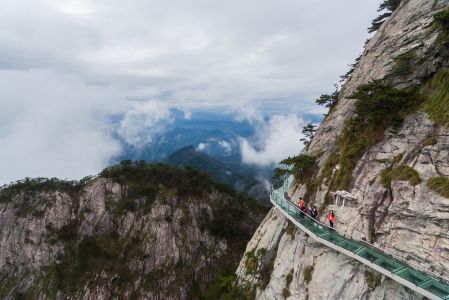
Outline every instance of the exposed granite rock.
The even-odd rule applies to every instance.
[[[100,177],[92,180],[75,192],[60,190],[35,191],[31,190],[15,192],[13,197],[0,202],[0,299],[13,299],[20,297],[32,299],[186,299],[204,294],[208,283],[213,279],[218,269],[229,264],[235,264],[242,255],[244,246],[265,214],[265,210],[224,191],[212,187],[202,196],[180,196],[175,187],[159,187],[159,191],[153,200],[150,196],[130,197],[128,184],[118,183],[111,179]],[[232,227],[217,228],[214,220],[221,217],[229,218]]]

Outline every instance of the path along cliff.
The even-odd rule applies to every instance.
[[[339,92],[338,100],[318,129],[304,154],[316,158],[317,166],[310,180],[298,179],[289,192],[293,200],[305,195],[307,202],[321,208],[319,218],[324,222],[328,208],[336,212],[338,230],[370,242],[396,255],[449,278],[449,95],[448,90],[449,45],[447,21],[442,17],[449,5],[449,1],[404,0],[369,41],[354,71]],[[255,290],[256,299],[421,299],[421,296],[355,261],[316,242],[299,230],[274,207],[259,227],[246,249],[237,272],[239,284]],[[417,102],[396,115],[395,110],[384,114],[388,121],[376,122],[373,127],[366,123],[360,123],[362,111],[355,96],[373,99],[372,95],[382,97],[382,93],[391,97],[392,104],[402,94]],[[355,196],[356,201],[347,201],[345,207],[335,206],[331,194],[338,190],[346,190]]]

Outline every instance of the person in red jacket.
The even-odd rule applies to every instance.
[[[334,228],[335,216],[333,210],[330,210],[328,214],[328,217],[327,218],[329,222],[331,228]]]
[[[304,213],[303,213],[305,206],[305,202],[302,197],[300,197],[299,202],[300,214],[300,218],[303,219],[304,219]]]

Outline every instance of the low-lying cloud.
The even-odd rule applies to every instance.
[[[153,101],[149,101],[147,102],[135,104],[133,108],[126,113],[120,123],[117,131],[120,137],[124,139],[129,144],[135,147],[142,147],[153,142],[153,139],[158,135],[162,134],[170,123],[174,121],[170,109],[166,103]]]
[[[246,139],[241,138],[241,153],[243,162],[249,164],[254,164],[264,166],[276,165],[283,159],[293,155],[297,154],[302,150],[303,146],[299,140],[303,137],[300,128],[302,128],[303,120],[295,115],[275,115],[268,120],[261,123],[257,124],[257,134],[251,142]]]

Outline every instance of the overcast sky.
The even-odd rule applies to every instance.
[[[72,0],[0,0],[0,184],[28,176],[51,176],[78,178],[95,173],[106,165],[111,157],[120,153],[120,144],[111,136],[115,131],[132,143],[142,142],[141,131],[163,131],[163,123],[170,120],[170,108],[188,111],[226,106],[226,110],[236,112],[239,118],[251,118],[262,113],[274,117],[262,127],[263,132],[277,132],[266,127],[272,124],[292,124],[293,119],[309,113],[321,113],[320,108],[314,105],[314,98],[324,92],[331,92],[334,84],[361,52],[368,35],[366,29],[375,16],[380,0],[231,0],[225,1],[153,0]],[[111,116],[124,115],[118,128],[111,128]],[[249,144],[245,152],[262,159],[266,153],[255,153]],[[144,142],[151,142],[151,135],[144,138]]]

